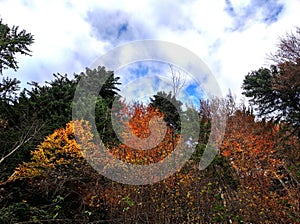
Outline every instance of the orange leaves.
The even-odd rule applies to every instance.
[[[227,129],[224,140],[222,144],[221,151],[222,155],[231,159],[236,165],[241,170],[252,170],[253,172],[257,172],[262,169],[271,169],[270,163],[274,165],[274,161],[279,163],[279,159],[275,160],[276,157],[275,152],[275,147],[276,145],[275,138],[278,132],[278,128],[274,125],[270,123],[260,122],[254,121],[253,117],[245,112],[237,111],[235,115],[229,118],[228,122]],[[247,167],[247,169],[243,168]]]
[[[228,118],[227,129],[220,149],[220,153],[227,158],[239,179],[239,185],[236,194],[240,201],[242,207],[246,207],[251,209],[243,209],[241,213],[245,220],[252,220],[252,222],[267,222],[271,220],[274,222],[281,222],[289,218],[288,213],[292,214],[292,207],[288,207],[286,201],[287,201],[296,208],[295,211],[299,213],[299,197],[297,196],[299,193],[293,184],[292,178],[292,173],[288,171],[287,164],[288,155],[294,151],[289,149],[297,148],[296,142],[289,142],[285,145],[282,145],[281,139],[285,134],[280,126],[264,120],[260,121],[255,121],[254,116],[242,110],[234,112],[236,113]]]
[[[130,107],[124,104],[123,114],[130,118],[122,121],[122,131],[120,134],[123,140],[121,144],[107,148],[108,153],[120,160],[135,164],[148,164],[155,163],[162,160],[166,157],[171,154],[179,141],[180,135],[173,134],[170,129],[163,120],[164,115],[155,108],[149,106],[137,105]],[[49,169],[61,167],[72,167],[75,171],[78,164],[86,163],[85,158],[89,159],[91,157],[100,164],[106,164],[103,169],[114,165],[107,155],[103,155],[103,153],[94,142],[94,138],[89,125],[86,121],[74,121],[68,123],[65,128],[55,130],[53,134],[48,135],[43,142],[39,144],[37,148],[31,152],[32,156],[31,161],[20,165],[16,169],[14,175],[9,179],[28,178],[36,176],[40,176],[47,173]],[[62,172],[58,168],[55,172]]]
[[[222,155],[226,157],[229,157],[231,153],[231,150],[229,149],[227,150],[223,150]]]
[[[139,105],[135,105],[131,108],[127,105],[123,105],[123,110],[130,119],[123,122],[123,127],[121,135],[123,140],[121,144],[116,147],[109,149],[112,154],[119,159],[134,164],[148,164],[160,161],[173,152],[174,148],[175,148],[180,137],[179,135],[173,135],[170,129],[163,120],[164,114],[157,109],[150,106]]]
[[[262,194],[266,193],[268,195],[265,188],[272,186],[272,178],[274,178],[274,174],[283,163],[282,159],[278,155],[276,149],[276,137],[278,133],[277,127],[273,123],[259,122],[254,120],[252,116],[243,111],[239,111],[228,119],[227,130],[220,150],[222,155],[226,157],[230,160],[231,165],[235,170],[237,175],[240,177],[243,184],[248,190],[244,194],[257,194],[254,192],[258,192]]]

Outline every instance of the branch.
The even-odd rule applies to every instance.
[[[169,66],[171,71],[173,86],[173,93],[175,97],[176,97],[178,93],[184,86],[186,81],[185,77],[183,77],[181,72],[179,71],[178,70],[176,75],[176,72],[174,70],[172,65],[170,63]]]
[[[32,124],[31,126],[26,133],[22,136],[20,141],[17,144],[7,155],[3,156],[2,157],[0,160],[0,164],[6,159],[12,155],[14,153],[22,146],[31,140],[41,129],[44,125],[45,124],[43,124],[38,127],[38,125]],[[34,130],[33,134],[30,135],[30,133],[33,128],[34,128]]]

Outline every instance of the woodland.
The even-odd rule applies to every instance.
[[[236,102],[234,95],[230,93],[223,99],[200,100],[199,108],[192,106],[182,109],[183,103],[176,99],[175,94],[160,92],[150,98],[150,104],[136,102],[132,104],[122,101],[119,94],[120,80],[114,73],[100,66],[96,69],[88,69],[71,77],[66,74],[54,74],[52,79],[43,84],[34,81],[30,83],[31,89],[21,89],[19,80],[5,75],[15,71],[18,75],[18,64],[16,56],[25,55],[35,57],[30,48],[34,43],[34,36],[16,26],[11,27],[0,20],[0,75],[2,79],[0,89],[0,223],[297,223],[300,219],[300,45],[300,28],[296,28],[296,32],[287,34],[279,40],[276,52],[269,55],[270,66],[251,71],[245,75],[241,88],[249,104]],[[181,123],[179,114],[189,121],[191,131],[195,125],[199,125],[201,131],[191,140],[195,145],[193,154],[183,167],[168,177],[153,184],[139,185],[123,184],[112,180],[100,174],[90,165],[83,155],[82,142],[78,142],[74,134],[74,127],[96,157],[103,161],[106,157],[99,152],[93,139],[95,135],[99,135],[108,152],[118,159],[133,164],[144,165],[156,163],[171,155],[181,138]],[[96,100],[95,113],[96,133],[92,131],[91,124],[83,117],[90,116],[89,108],[82,108],[83,118],[79,120],[72,119],[72,110],[74,95],[79,82],[87,77],[94,77],[94,83],[105,81]],[[221,108],[226,118],[226,128],[221,145],[215,158],[207,168],[200,171],[198,165],[212,131],[217,134],[218,130],[212,130],[212,120],[221,116],[213,111],[216,107]],[[147,138],[150,133],[150,120],[155,117],[162,118],[167,125],[163,140],[153,148],[148,150],[137,150],[127,146],[135,144],[131,137]],[[126,128],[122,129],[121,138],[116,134],[111,114],[122,123],[124,116],[132,118],[123,122]],[[154,133],[151,139],[155,142],[159,137],[159,133]],[[191,150],[192,144],[186,144],[184,150]],[[118,108],[112,106],[114,102],[118,102]]]

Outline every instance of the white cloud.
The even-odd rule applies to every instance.
[[[74,72],[78,72],[84,69],[86,63],[96,57],[96,52],[103,52],[103,43],[90,36],[90,25],[83,20],[84,12],[80,7],[70,5],[62,1],[52,1],[46,3],[42,1],[4,1],[1,7],[3,9],[1,16],[4,22],[11,26],[17,25],[34,35],[35,42],[31,47],[33,57],[18,57],[20,64],[20,68],[19,73],[23,82],[34,80],[35,81],[44,81],[49,79],[56,72],[73,74]]]
[[[97,57],[116,46],[130,41],[146,39],[158,39],[173,42],[187,48],[199,56],[208,66],[212,71],[225,95],[229,88],[241,99],[241,87],[244,76],[251,71],[267,65],[266,54],[275,51],[279,36],[284,36],[286,32],[292,32],[300,20],[299,8],[300,4],[299,0],[272,0],[268,4],[258,0],[240,1],[236,0],[192,1],[127,1],[123,0],[97,1],[33,1],[1,0],[1,17],[4,23],[11,25],[17,25],[35,35],[35,42],[31,48],[34,52],[32,57],[18,57],[20,69],[15,75],[21,77],[23,82],[32,81],[43,81],[51,79],[53,73],[59,72],[71,74],[80,72],[92,64]],[[121,35],[119,32],[123,25],[127,25],[123,29]],[[6,74],[13,73],[7,70]]]

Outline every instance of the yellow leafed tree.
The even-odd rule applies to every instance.
[[[71,121],[65,126],[67,127],[55,130],[53,134],[48,135],[45,139],[36,149],[31,152],[32,156],[31,161],[19,165],[16,169],[14,173],[9,179],[10,180],[25,178],[30,178],[42,175],[44,174],[46,170],[52,169],[59,166],[66,166],[71,165],[75,168],[84,164],[85,162],[74,135],[74,126],[76,126],[77,134],[81,135],[80,139],[83,139],[88,142],[92,140],[93,136],[90,131],[90,127],[87,121]]]

